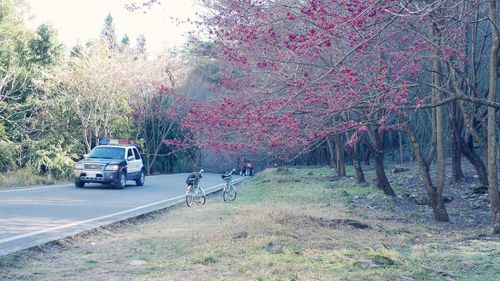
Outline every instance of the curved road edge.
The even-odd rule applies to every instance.
[[[20,251],[25,250],[39,246],[61,239],[66,238],[104,226],[134,218],[180,204],[185,202],[185,195],[181,195],[175,197],[166,199],[118,212],[90,219],[75,222],[28,233],[13,236],[0,239],[0,257]],[[206,188],[205,189],[206,194],[209,195],[217,192],[222,189],[223,183]],[[10,190],[11,191],[18,191],[32,189],[52,188],[68,186],[69,185],[54,185],[56,186],[38,187]],[[235,185],[250,180],[245,178],[234,179]]]

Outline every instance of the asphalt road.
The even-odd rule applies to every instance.
[[[88,184],[83,188],[77,188],[73,185],[59,185],[10,190],[0,190],[0,256],[42,244],[101,226],[167,207],[184,201],[187,174],[147,176],[145,186],[137,187],[133,181],[129,181],[124,190],[116,190],[109,187],[97,184]],[[219,174],[211,174],[205,173],[202,178],[201,185],[207,194],[221,189],[223,183]],[[232,181],[236,182],[243,179],[236,176]],[[222,200],[222,198],[214,198],[209,200]]]

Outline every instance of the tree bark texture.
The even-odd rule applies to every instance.
[[[326,139],[329,155],[329,164],[331,168],[335,168],[336,166],[335,154],[334,150],[334,143],[331,136],[327,136]]]
[[[436,221],[449,222],[449,217],[442,198],[442,194],[438,193],[438,189],[434,186],[431,179],[429,170],[429,166],[424,159],[422,153],[420,146],[413,130],[409,127],[407,127],[407,131],[417,162],[422,179],[426,188],[427,194],[431,204]]]
[[[490,198],[492,215],[494,222],[493,232],[500,235],[500,202],[498,188],[496,153],[496,112],[495,108],[490,106],[487,112],[487,149],[488,188]],[[488,13],[492,34],[492,44],[490,56],[489,75],[489,83],[488,100],[495,102],[496,100],[498,65],[499,34],[498,34],[496,18],[497,8],[496,1],[490,1],[489,4]]]
[[[358,152],[360,144],[356,142],[353,146],[348,148],[349,153],[351,157],[354,169],[355,170],[357,183],[365,183],[366,181],[362,167],[361,163],[359,160],[359,152]]]
[[[374,129],[372,126],[368,126],[368,133],[371,143],[369,147],[374,157],[375,166],[376,174],[376,186],[383,190],[384,194],[391,196],[395,196],[395,193],[390,184],[388,180],[385,172],[384,161],[384,156],[383,141],[379,134],[378,129]]]
[[[462,153],[474,167],[478,176],[479,176],[480,181],[484,186],[488,186],[488,180],[486,171],[486,167],[483,161],[474,149],[474,145],[473,142],[476,141],[482,149],[486,152],[486,145],[475,128],[474,125],[474,118],[472,113],[468,111],[463,101],[458,101],[458,110],[461,114],[468,136],[466,136],[467,142],[462,138],[460,134],[459,134],[457,139],[460,150]],[[453,91],[459,92],[460,90],[458,83],[456,79],[456,73],[452,66],[450,68],[450,76],[452,84]],[[474,79],[475,76],[473,74],[472,77]]]
[[[431,121],[432,132],[431,141],[431,146],[426,158],[425,159],[426,163],[429,165],[435,160],[436,156],[436,145],[437,141],[436,136],[436,108],[432,108],[431,111],[432,120]]]
[[[342,143],[341,136],[336,134],[333,138],[335,144],[336,158],[336,163],[337,175],[340,177],[345,177],[346,175],[345,163],[344,152],[344,147]]]
[[[436,165],[436,182],[435,184],[436,192],[441,195],[443,193],[445,181],[445,155],[444,118],[444,106],[437,106],[435,113],[436,123],[435,121],[436,129],[436,150],[437,154]],[[433,82],[437,87],[441,87],[441,68],[439,59],[436,57],[433,61]],[[442,94],[435,88],[432,90],[434,91],[433,95],[436,101],[440,101]],[[439,37],[439,31],[435,27],[435,35],[438,41],[441,41]]]
[[[459,144],[460,132],[459,128],[460,126],[459,114],[457,109],[456,102],[451,104],[448,116],[449,116],[449,120],[451,133],[451,137],[450,140],[451,146],[452,172],[451,183],[457,183],[462,181],[464,177],[461,165],[462,161],[461,160],[461,153]]]
[[[404,153],[403,140],[403,136],[401,132],[398,132],[399,149],[400,163],[401,164],[405,163],[404,162]]]

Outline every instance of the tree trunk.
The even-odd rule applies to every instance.
[[[486,167],[483,161],[473,148],[471,143],[466,143],[461,137],[457,138],[460,149],[462,153],[474,167],[478,175],[480,181],[482,185],[487,186],[488,186],[488,179],[486,171]],[[472,142],[472,140],[469,141]]]
[[[456,135],[452,130],[451,145],[451,152],[452,168],[451,179],[452,183],[457,183],[462,181],[464,177],[464,176],[461,165],[462,165],[460,148],[458,142],[458,135]]]
[[[369,148],[369,144],[363,144],[362,147],[364,147],[365,154],[363,158],[363,163],[364,161],[365,166],[369,166],[370,164],[370,153],[371,153]]]
[[[333,138],[335,144],[336,152],[336,161],[337,175],[340,177],[345,177],[346,175],[345,165],[344,154],[344,150],[340,135],[335,135]]]
[[[488,180],[486,171],[486,167],[483,161],[475,151],[473,147],[473,142],[476,141],[484,152],[487,153],[486,149],[486,145],[481,137],[475,128],[473,119],[472,114],[467,111],[467,109],[462,101],[458,101],[458,109],[461,114],[466,129],[469,135],[467,143],[458,133],[457,139],[460,150],[462,153],[469,161],[474,167],[479,177],[480,181],[484,186],[488,186]],[[450,66],[450,76],[454,92],[460,92],[456,78],[456,74],[454,68]],[[472,75],[472,79],[474,79],[475,75]]]
[[[387,178],[385,173],[384,160],[384,154],[382,153],[374,153],[374,157],[375,167],[376,173],[377,187],[381,188],[384,192],[384,194],[391,196],[395,196],[396,195],[391,186]]]
[[[391,161],[394,162],[395,162],[394,144],[393,132],[391,131],[387,132],[387,133],[389,148],[391,152]]]
[[[169,173],[173,173],[175,172],[174,167],[175,169],[175,158],[173,153],[171,156],[170,154],[168,160],[169,164],[169,168],[168,171]]]
[[[496,112],[495,108],[490,106],[487,112],[487,142],[488,184],[488,189],[490,197],[492,215],[494,222],[493,232],[496,234],[500,234],[500,200],[498,191],[498,187],[496,153]],[[496,102],[497,80],[497,64],[499,44],[499,35],[497,29],[496,15],[497,11],[496,1],[490,1],[488,12],[492,34],[492,44],[490,56],[489,73],[489,83],[488,100],[491,102]]]
[[[322,166],[329,165],[330,165],[330,154],[328,145],[325,141],[322,152],[323,150]]]
[[[434,107],[432,110],[431,108],[432,114],[432,121],[431,119],[432,127],[431,146],[430,150],[429,150],[426,158],[425,159],[426,163],[429,165],[435,160],[436,154],[436,141],[437,143],[436,134],[436,110]]]
[[[348,148],[349,153],[351,157],[354,169],[355,170],[357,183],[365,183],[366,181],[363,170],[362,171],[362,166],[359,160],[358,150],[360,145],[358,143],[353,145],[353,146]]]
[[[449,222],[449,217],[446,208],[443,201],[442,194],[442,190],[437,189],[433,184],[430,176],[429,167],[428,163],[424,160],[423,154],[417,139],[413,130],[408,125],[407,129],[406,129],[409,137],[410,143],[414,151],[418,167],[423,181],[426,188],[427,194],[436,220],[443,222]],[[400,115],[400,117],[406,122],[407,120]]]
[[[369,147],[371,151],[374,156],[375,167],[376,173],[376,186],[383,190],[384,194],[391,196],[395,196],[395,193],[390,184],[387,178],[385,173],[384,162],[384,156],[383,143],[381,138],[378,132],[374,130],[372,126],[368,126],[368,134],[370,138],[371,144]]]
[[[403,144],[402,133],[400,132],[398,132],[399,148],[400,164],[402,165],[404,162],[404,151]]]
[[[193,151],[194,156],[193,154],[191,157],[193,162],[193,168],[197,171],[199,171],[201,169],[202,165],[201,161],[202,161],[201,149],[197,148]]]
[[[334,147],[333,143],[332,138],[333,137],[330,136],[326,137],[326,139],[327,145],[329,157],[329,164],[331,168],[335,168],[335,158]]]
[[[438,106],[435,113],[436,121],[436,150],[437,154],[436,165],[436,181],[435,185],[437,196],[432,199],[438,200],[438,196],[440,198],[444,189],[445,179],[445,161],[444,122],[444,111],[443,106]],[[439,59],[435,58],[433,61],[433,76],[434,83],[437,87],[441,87],[441,68]],[[435,100],[437,101],[441,100],[442,95],[437,89],[433,89]],[[435,32],[440,42],[439,36],[439,32],[436,27]]]
[[[151,175],[152,171],[153,164],[154,160],[153,162],[153,156],[151,155],[147,155],[146,160],[147,158],[146,168],[147,166],[147,175]]]
[[[92,138],[93,137],[89,136],[87,129],[83,129],[84,139],[86,151],[87,155],[92,150],[92,146],[91,142]]]
[[[456,104],[455,102],[451,104],[449,118],[451,133],[451,140],[450,138],[451,146],[452,169],[452,173],[451,182],[453,183],[457,183],[462,181],[464,177],[462,170],[461,163],[461,153],[459,143],[460,133],[459,126],[459,122],[456,118],[459,116],[459,112],[457,112]]]
[[[361,164],[357,158],[357,157],[355,154],[352,156],[356,158],[353,158],[353,166],[355,170],[357,183],[365,183],[366,181],[362,168]]]

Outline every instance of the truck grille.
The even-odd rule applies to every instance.
[[[101,169],[105,166],[104,165],[96,164],[84,164],[84,169],[91,170],[103,170]]]

